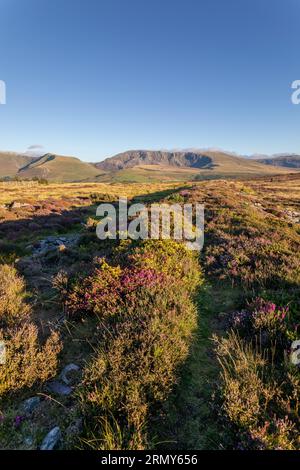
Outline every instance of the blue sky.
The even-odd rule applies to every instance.
[[[159,149],[219,147],[243,153],[300,152],[300,107],[291,103],[291,83],[300,77],[300,2],[295,0],[49,0],[0,0],[0,80],[5,80],[7,87],[7,104],[0,107],[0,149],[24,151],[31,145],[42,145],[45,150],[67,155],[75,155],[87,161],[97,161],[121,151],[137,148]]]

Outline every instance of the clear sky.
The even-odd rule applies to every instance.
[[[219,147],[243,153],[255,153],[300,152],[300,107],[291,103],[291,83],[300,78],[300,0],[0,0],[0,80],[7,82],[7,105],[0,105],[0,149],[23,151],[33,145],[42,145],[45,150],[67,155],[74,155],[88,161],[96,161],[128,149],[159,149]]]

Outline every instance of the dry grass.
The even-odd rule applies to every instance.
[[[0,333],[0,340],[5,342],[6,349],[5,360],[5,364],[0,366],[0,398],[8,393],[12,394],[26,387],[30,387],[37,382],[42,383],[50,377],[55,375],[58,362],[58,355],[61,350],[61,345],[59,336],[57,332],[52,332],[46,341],[44,345],[40,345],[38,333],[38,329],[33,323],[31,317],[31,308],[26,302],[25,282],[17,273],[14,267],[4,265],[0,267],[0,320],[1,324]]]
[[[59,199],[63,197],[76,198],[87,197],[94,193],[99,193],[111,195],[124,196],[129,198],[137,196],[150,194],[182,186],[182,183],[162,183],[142,184],[138,183],[130,184],[117,184],[95,183],[73,183],[57,184],[51,183],[47,185],[43,185],[33,182],[19,181],[21,182],[0,182],[0,204],[6,204],[15,201],[27,201],[32,203],[36,201],[41,201],[50,198]]]
[[[13,325],[20,321],[25,319],[29,316],[30,310],[29,305],[24,302],[26,296],[24,280],[19,276],[15,268],[8,265],[2,265],[0,268],[0,324]]]

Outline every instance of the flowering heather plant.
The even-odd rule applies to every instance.
[[[286,321],[289,310],[289,306],[283,307],[278,306],[274,303],[257,297],[254,302],[246,309],[239,311],[233,313],[231,319],[231,326],[238,329],[250,331],[253,330],[262,330],[266,331],[271,335],[280,332],[278,331],[284,332],[286,328]]]
[[[160,284],[166,277],[161,273],[156,272],[154,269],[126,269],[122,275],[121,280],[122,287],[127,293],[141,287],[147,288],[145,287],[153,287]]]
[[[207,273],[215,278],[216,276],[220,279],[229,279],[234,286],[240,284],[247,288],[281,288],[300,283],[300,276],[298,255],[300,243],[299,238],[294,232],[277,220],[258,212],[254,212],[246,207],[233,210],[229,207],[218,211],[206,212],[206,228],[205,261]],[[225,204],[222,197],[223,208]]]
[[[125,305],[133,304],[141,289],[146,292],[157,286],[161,288],[164,284],[166,277],[163,273],[159,273],[155,269],[149,268],[138,268],[134,267],[121,269],[120,266],[115,267],[108,265],[105,260],[101,260],[101,265],[95,269],[94,273],[82,281],[76,283],[72,290],[66,296],[65,305],[70,316],[74,316],[87,313],[93,314],[113,316],[121,312],[125,309]]]
[[[250,446],[257,450],[299,450],[300,440],[299,433],[296,428],[295,423],[289,420],[287,415],[283,418],[278,418],[275,416],[266,422],[261,427],[250,429]]]
[[[279,331],[284,331],[286,327],[286,321],[289,310],[289,306],[283,307],[278,306],[272,302],[265,300],[261,298],[257,298],[253,305],[253,325],[255,329],[261,329],[266,330],[270,333],[275,333]]]
[[[133,250],[133,251],[128,257],[129,262],[142,268],[153,269],[157,271],[171,276],[186,289],[191,292],[202,282],[202,275],[197,264],[197,256],[182,243],[171,240],[146,240]]]
[[[19,428],[22,422],[23,420],[24,422],[25,418],[24,416],[17,415],[14,420],[14,424],[15,428]]]

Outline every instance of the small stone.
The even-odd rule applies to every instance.
[[[53,450],[57,445],[61,439],[61,431],[59,427],[58,426],[54,428],[45,436],[45,437],[40,447],[40,450]]]
[[[71,394],[72,392],[72,388],[58,381],[53,381],[47,384],[47,388],[49,391],[54,393],[58,395],[67,396]]]
[[[17,202],[13,202],[10,207],[12,208],[10,209],[21,208],[21,203]]]
[[[26,413],[32,413],[33,410],[39,405],[41,400],[40,397],[32,397],[26,400],[25,400],[21,406],[23,411]]]
[[[27,447],[31,447],[32,446],[34,441],[32,437],[30,436],[24,438],[24,443]]]
[[[14,202],[11,203],[10,208],[13,209],[17,209],[25,207],[27,207],[31,204],[26,203],[22,203],[14,201]]]
[[[63,382],[67,385],[71,384],[73,380],[73,373],[79,373],[80,369],[81,368],[77,365],[72,363],[64,367],[63,371],[61,373],[60,377]]]

